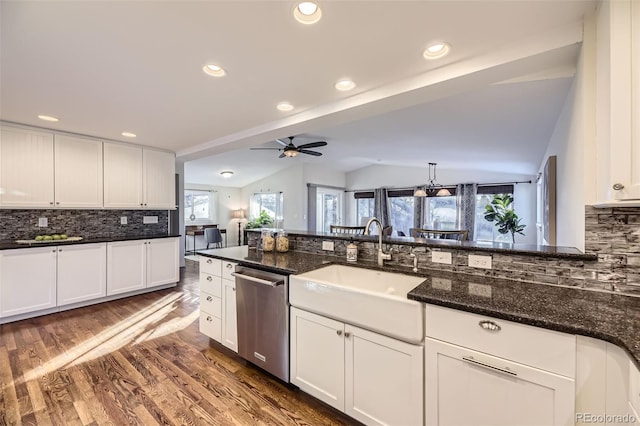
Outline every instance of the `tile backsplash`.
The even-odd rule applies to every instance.
[[[86,238],[120,237],[134,235],[142,236],[168,233],[168,210],[66,210],[52,209],[50,210],[0,210],[0,240],[31,239],[40,234],[47,234],[64,233],[70,236],[78,236]],[[158,223],[152,224],[143,224],[143,216],[158,216]],[[38,227],[38,218],[47,218],[48,227]],[[127,217],[127,225],[121,225],[122,216]]]

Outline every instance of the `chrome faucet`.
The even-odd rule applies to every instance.
[[[370,227],[372,223],[376,223],[378,226],[379,244],[378,249],[377,260],[378,266],[384,266],[384,260],[391,260],[391,253],[384,253],[382,247],[382,240],[383,228],[381,222],[373,216],[367,223],[365,227],[365,235],[370,235]]]

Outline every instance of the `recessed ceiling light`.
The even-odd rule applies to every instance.
[[[336,81],[335,88],[338,90],[343,91],[347,91],[351,90],[356,87],[356,85],[352,80],[348,79],[342,79],[337,82]]]
[[[129,132],[121,132],[122,136],[128,137],[131,138],[135,138],[137,135],[133,133]]]
[[[291,103],[284,101],[277,104],[277,109],[281,111],[290,111],[294,109],[294,107]]]
[[[232,171],[224,171],[219,174],[224,178],[229,178],[235,173]]]
[[[54,122],[58,122],[59,120],[58,118],[50,116],[44,115],[38,115],[38,118],[45,121]]]
[[[301,23],[308,25],[316,23],[321,19],[322,15],[321,9],[316,3],[312,2],[300,2],[296,7],[293,13],[296,20]]]
[[[208,64],[203,67],[203,71],[207,74],[216,77],[221,77],[226,75],[226,73],[224,69],[216,65],[212,64]]]
[[[438,42],[430,44],[424,51],[423,55],[425,59],[437,59],[443,57],[449,53],[451,47],[448,43],[444,42]]]

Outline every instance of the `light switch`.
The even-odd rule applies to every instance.
[[[120,224],[123,225],[127,225],[128,221],[128,220],[127,216],[122,216],[120,219]]]
[[[48,219],[45,217],[40,217],[38,220],[38,227],[48,227]]]

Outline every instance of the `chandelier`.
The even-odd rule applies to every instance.
[[[436,192],[435,196],[450,196],[451,194],[449,190],[441,185],[436,183],[436,169],[437,163],[428,163],[429,171],[429,179],[424,189],[420,188],[416,189],[413,196],[420,197],[425,197],[429,194]]]

